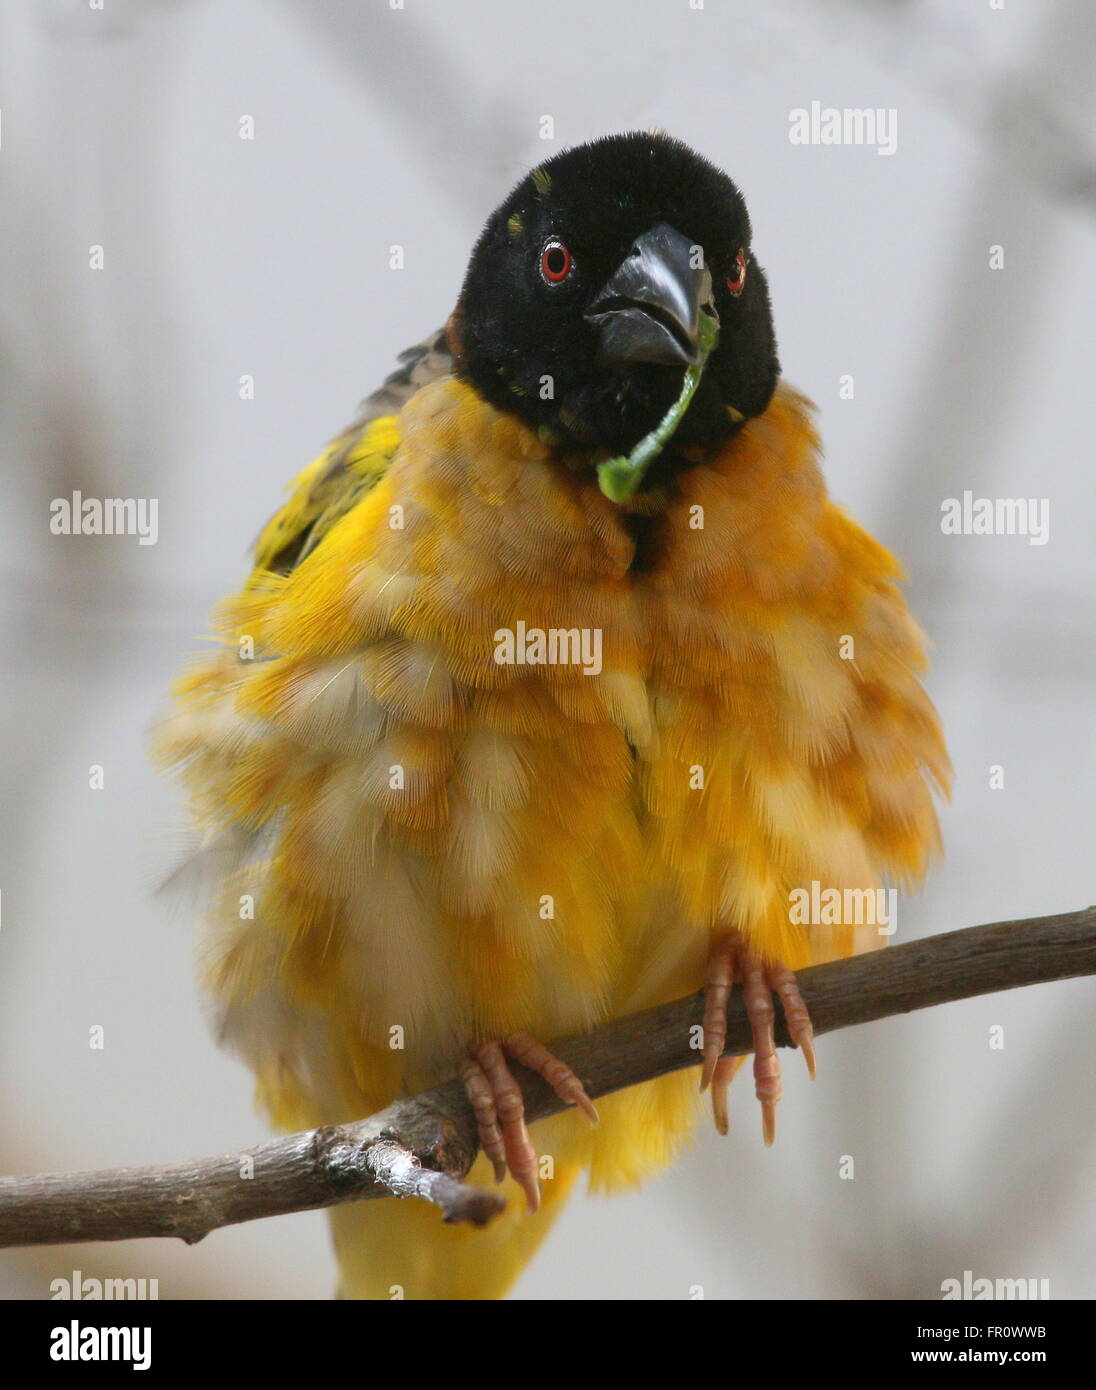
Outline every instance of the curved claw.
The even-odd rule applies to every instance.
[[[523,1098],[519,1085],[508,1067],[502,1047],[493,1041],[478,1046],[473,1053],[491,1090],[491,1102],[500,1127],[504,1152],[503,1175],[508,1170],[525,1194],[529,1211],[534,1212],[539,1209],[540,1197],[537,1175],[537,1157],[525,1124]],[[498,1176],[497,1147],[495,1153],[490,1155]]]
[[[466,1092],[476,1117],[480,1146],[493,1167],[496,1182],[502,1182],[508,1171],[524,1192],[529,1211],[535,1213],[540,1207],[537,1156],[525,1122],[524,1100],[521,1089],[508,1064],[508,1057],[542,1076],[566,1104],[578,1106],[593,1127],[599,1123],[598,1111],[575,1072],[532,1036],[514,1033],[501,1042],[490,1040],[471,1047],[461,1073]]]
[[[816,1058],[813,1041],[813,1027],[795,975],[786,966],[776,965],[768,971],[769,986],[780,995],[789,1033],[793,1043],[802,1051],[810,1078],[815,1080],[817,1072]]]
[[[715,1069],[712,1081],[712,1103],[713,1119],[718,1133],[724,1137],[729,1131],[729,1118],[727,1100],[729,1085],[745,1060],[743,1056],[721,1057]]]
[[[713,1086],[712,1109],[717,1130],[724,1135],[728,1129],[726,1090],[743,1059],[721,1057],[726,1039],[726,1008],[736,974],[741,978],[744,1004],[751,1024],[753,1038],[755,1093],[761,1106],[763,1138],[767,1147],[775,1140],[776,1106],[781,1096],[781,1067],[775,1044],[775,1011],[773,993],[780,995],[790,1039],[802,1051],[809,1076],[814,1079],[817,1069],[811,1020],[794,973],[781,963],[766,963],[745,950],[733,934],[716,943],[711,952],[706,976],[703,1024],[704,1048],[700,1090]]]
[[[734,938],[727,938],[715,946],[709,956],[705,985],[705,1005],[702,1024],[704,1042],[700,1092],[705,1091],[714,1080],[726,1039],[726,1011],[733,985],[736,950]]]
[[[571,1068],[551,1053],[542,1043],[526,1034],[513,1034],[504,1039],[503,1046],[508,1056],[542,1076],[561,1099],[580,1108],[593,1128],[600,1123],[599,1113],[581,1081]]]

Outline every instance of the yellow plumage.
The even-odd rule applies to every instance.
[[[600,493],[588,459],[551,452],[533,431],[450,378],[422,388],[396,418],[375,420],[312,465],[259,542],[257,571],[220,614],[224,646],[185,675],[157,739],[161,758],[181,769],[221,885],[205,937],[204,969],[229,1041],[255,1069],[260,1101],[278,1125],[302,1127],[357,1118],[455,1074],[468,1039],[524,1031],[545,1041],[700,987],[712,937],[728,930],[792,968],[864,947],[854,930],[791,926],[788,894],[814,880],[838,889],[917,881],[938,841],[930,786],[946,787],[949,773],[937,718],[921,686],[922,640],[897,590],[898,563],[826,498],[808,404],[788,388],[713,455],[621,508]],[[591,1133],[570,1112],[533,1130],[539,1149],[555,1162],[540,1215],[526,1216],[518,1199],[490,1230],[446,1227],[425,1204],[381,1200],[337,1209],[333,1221],[346,1297],[489,1297],[501,1295],[529,1257],[580,1170],[601,1190],[640,1180],[674,1155],[696,1116],[696,1075],[690,1071],[602,1100],[602,1126]],[[517,627],[599,630],[602,666],[498,664],[495,635]]]

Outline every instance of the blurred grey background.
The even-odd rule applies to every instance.
[[[614,130],[664,126],[725,167],[745,190],[772,291],[786,377],[819,402],[832,493],[907,562],[912,606],[935,641],[931,689],[945,721],[959,782],[943,821],[949,856],[920,898],[902,901],[898,940],[1093,901],[1093,399],[1096,368],[1092,283],[1096,251],[1096,9],[1084,0],[1023,5],[695,0],[555,0],[549,5],[477,0],[128,0],[7,0],[0,12],[0,615],[4,636],[0,974],[0,1168],[12,1172],[145,1163],[240,1147],[263,1138],[244,1069],[209,1040],[191,973],[192,921],[153,896],[181,841],[178,796],[149,770],[143,740],[176,668],[197,647],[213,603],[243,576],[246,548],[292,476],[344,422],[402,349],[445,319],[481,220],[523,171],[561,146]],[[766,1153],[748,1077],[733,1089],[731,1137],[702,1134],[691,1157],[639,1194],[575,1202],[518,1286],[517,1298],[688,1298],[937,1298],[947,1277],[1046,1277],[1054,1298],[1094,1295],[1093,984],[1079,981],[974,1000],[824,1038],[817,1084],[789,1064],[777,1147]],[[12,1252],[0,1258],[0,1291],[40,1299],[57,1276],[158,1277],[161,1298],[329,1297],[334,1273],[323,1216],[313,1213],[218,1232],[194,1249],[157,1241]],[[159,543],[51,535],[48,504],[72,493],[159,499]],[[822,105],[898,111],[898,151],[790,144],[789,112]],[[974,495],[1049,499],[1050,538],[941,535],[941,500]],[[405,270],[389,270],[391,245],[405,247]],[[89,790],[90,765],[103,765],[104,789]]]

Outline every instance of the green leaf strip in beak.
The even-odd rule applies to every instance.
[[[611,458],[598,465],[597,472],[600,489],[610,500],[619,503],[631,498],[640,487],[648,469],[672,437],[686,412],[698,386],[707,361],[718,341],[719,325],[715,318],[702,310],[699,317],[699,354],[697,362],[686,369],[681,392],[660,423],[637,443],[627,456]]]

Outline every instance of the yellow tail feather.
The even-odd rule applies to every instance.
[[[541,1184],[541,1210],[534,1216],[527,1213],[521,1190],[509,1179],[506,1183],[507,1209],[486,1228],[444,1224],[438,1209],[419,1199],[379,1199],[339,1206],[329,1214],[340,1271],[339,1297],[357,1300],[495,1300],[504,1296],[551,1228],[581,1170],[579,1165],[558,1165],[555,1177]],[[491,1167],[481,1155],[471,1171],[468,1181],[490,1187]]]

